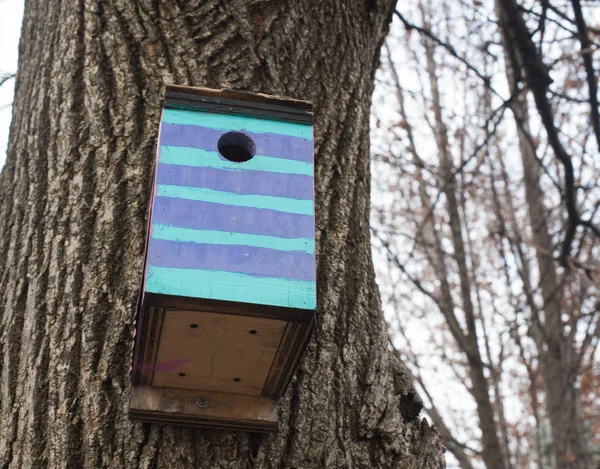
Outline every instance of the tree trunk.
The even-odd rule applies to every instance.
[[[428,75],[432,97],[432,105],[434,117],[434,127],[439,160],[440,178],[443,183],[443,191],[446,198],[446,209],[451,233],[450,238],[453,248],[453,258],[457,267],[462,307],[466,329],[463,345],[459,344],[468,361],[468,371],[471,382],[471,393],[475,401],[481,434],[482,453],[481,455],[487,469],[507,469],[505,455],[497,431],[494,409],[489,392],[490,384],[486,376],[479,346],[480,341],[476,325],[475,310],[471,297],[472,287],[460,217],[453,163],[448,138],[448,131],[443,118],[433,46],[429,40],[425,39],[424,44]],[[429,30],[430,26],[423,17],[425,26]]]
[[[7,164],[0,177],[0,468],[178,468],[375,467],[436,468],[444,466],[439,435],[415,419],[421,406],[402,367],[388,353],[380,303],[371,260],[368,225],[369,203],[369,105],[380,46],[388,27],[394,2],[389,0],[235,1],[134,0],[53,2],[48,0],[29,0],[26,5]],[[267,436],[132,423],[127,417],[133,314],[140,279],[147,212],[160,111],[161,90],[166,83],[232,88],[312,100],[315,105],[315,140],[319,307],[316,333],[281,405],[279,433]]]
[[[544,204],[544,194],[540,179],[542,169],[537,157],[529,125],[529,114],[525,96],[518,96],[519,74],[518,52],[510,31],[511,25],[501,0],[497,0],[497,13],[501,23],[501,33],[506,65],[506,76],[511,94],[518,97],[510,104],[517,123],[517,134],[523,169],[525,196],[537,266],[538,284],[536,289],[541,295],[543,303],[539,308],[532,304],[532,338],[536,341],[539,363],[547,394],[546,405],[552,430],[553,450],[556,467],[563,469],[588,469],[592,463],[588,451],[579,410],[580,399],[577,390],[577,377],[580,373],[576,359],[577,352],[571,335],[565,333],[562,315],[567,313],[562,308],[564,279],[559,278],[553,258],[554,247],[548,215],[549,211]],[[511,18],[515,23],[523,18]]]

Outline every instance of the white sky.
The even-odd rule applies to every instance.
[[[24,3],[23,0],[0,0],[0,75],[14,73],[17,67],[18,53],[18,44],[22,19],[23,7]],[[10,121],[12,113],[10,105],[12,101],[14,90],[14,80],[11,80],[0,87],[0,169],[5,163]]]

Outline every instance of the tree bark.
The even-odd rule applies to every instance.
[[[0,468],[176,468],[377,467],[434,468],[444,467],[440,436],[415,418],[420,405],[408,378],[388,352],[379,296],[374,278],[368,227],[369,201],[369,106],[381,43],[387,31],[394,4],[391,0],[234,1],[132,0],[55,2],[48,0],[31,0],[26,3],[8,157],[0,178],[0,441]],[[163,84],[172,83],[254,91],[312,100],[315,106],[315,141],[319,302],[317,330],[281,405],[279,433],[268,436],[132,423],[127,416],[133,316],[142,265],[144,239]]]

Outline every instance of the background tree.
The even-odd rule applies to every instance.
[[[0,467],[5,468],[177,468],[374,467],[443,468],[440,439],[418,416],[421,405],[402,365],[389,354],[369,247],[369,106],[380,49],[395,2],[380,0],[282,2],[258,0],[238,1],[121,0],[60,2],[32,0],[26,3],[7,163],[0,176],[0,438]],[[262,92],[312,100],[315,105],[315,138],[319,311],[315,336],[282,404],[279,434],[267,436],[131,423],[127,416],[133,314],[141,270],[145,227],[163,85],[168,82]]]
[[[595,17],[591,8],[583,13],[580,3],[494,1],[466,3],[414,1],[397,9],[398,27],[386,50],[381,90],[382,106],[375,105],[376,127],[375,174],[379,189],[374,214],[375,244],[384,261],[381,268],[384,297],[390,309],[390,332],[399,355],[410,362],[413,375],[427,401],[427,409],[461,468],[592,468],[598,461],[598,393],[591,388],[598,378],[600,328],[598,298],[599,272],[599,182],[596,84],[598,65],[591,57],[598,44],[595,27],[583,19]],[[396,109],[389,106],[391,94],[396,97]],[[461,392],[470,399],[455,400]],[[427,369],[436,366],[435,377]]]

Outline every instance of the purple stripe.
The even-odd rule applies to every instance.
[[[225,231],[273,236],[284,238],[314,238],[314,220],[311,216],[274,211],[274,210],[232,206],[229,205],[158,196],[153,200],[152,223],[163,223],[178,227],[196,229]]]
[[[272,157],[313,163],[313,141],[296,137],[269,133],[255,133],[243,131],[243,133],[251,137],[256,144],[256,154]],[[208,151],[218,151],[217,144],[220,137],[227,131],[192,125],[171,124],[163,122],[161,126],[160,137],[160,145],[196,148]]]
[[[312,177],[306,175],[273,173],[257,171],[241,171],[203,167],[196,167],[162,164],[158,164],[157,176],[157,184],[163,184],[206,188],[214,190],[244,194],[261,195],[283,197],[295,199],[312,200],[313,192]]]
[[[316,276],[314,255],[299,251],[281,251],[264,248],[235,245],[223,245],[187,243],[155,239],[151,239],[148,252],[148,263],[153,266],[162,267],[227,271],[257,276],[274,277],[299,280],[314,281]]]

